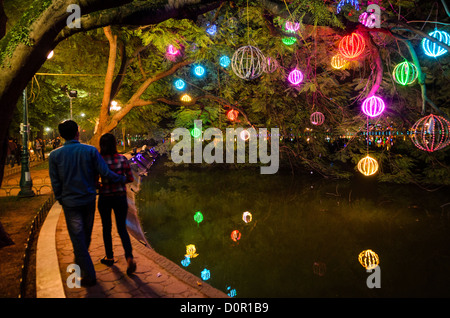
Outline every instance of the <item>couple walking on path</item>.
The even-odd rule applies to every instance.
[[[130,239],[126,226],[126,220],[128,208],[125,183],[133,182],[133,177],[127,159],[117,153],[115,136],[111,134],[104,134],[100,140],[100,154],[95,147],[79,143],[78,125],[73,120],[68,120],[59,124],[58,128],[60,135],[65,141],[64,146],[54,150],[49,154],[49,173],[56,200],[62,205],[70,238],[72,243],[75,257],[75,263],[81,268],[81,286],[92,286],[96,284],[96,273],[88,250],[90,244],[95,212],[96,191],[100,174],[101,182],[99,189],[98,209],[101,217],[103,229],[103,237],[106,255],[101,261],[105,265],[112,266],[114,262],[111,233],[112,228],[111,211],[114,210],[117,230],[121,239],[127,262],[127,274],[131,275],[136,269],[136,264],[133,257]]]

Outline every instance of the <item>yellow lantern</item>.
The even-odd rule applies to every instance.
[[[368,176],[372,175],[376,173],[378,169],[378,164],[376,160],[368,155],[367,156],[361,159],[358,163],[357,167],[360,172],[366,176]]]
[[[187,103],[192,101],[192,98],[189,96],[191,95],[185,94],[181,96],[181,100],[182,102],[186,102]]]
[[[361,252],[358,257],[360,264],[368,270],[370,270],[376,268],[379,264],[379,258],[377,254],[373,251],[369,249]]]
[[[336,69],[341,69],[345,68],[345,67],[348,63],[346,59],[340,54],[337,54],[333,56],[331,60],[331,66]]]
[[[196,254],[196,249],[195,245],[191,244],[190,244],[186,246],[186,253],[185,257],[194,258],[198,256],[197,252]]]

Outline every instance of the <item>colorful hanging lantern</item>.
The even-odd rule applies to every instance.
[[[231,61],[229,57],[225,55],[224,55],[220,58],[219,62],[222,67],[226,68],[230,65]]]
[[[197,77],[201,77],[204,76],[205,72],[205,68],[203,66],[199,65],[198,65],[194,67],[194,73]]]
[[[262,52],[257,48],[253,46],[249,45],[238,48],[233,55],[231,61],[232,69],[235,74],[241,79],[250,80],[254,79],[258,77],[263,73],[265,66],[265,58]]]
[[[186,83],[181,79],[177,79],[174,83],[175,88],[179,90],[183,90],[186,86]]]
[[[393,73],[393,78],[396,83],[403,85],[409,85],[413,83],[417,78],[418,76],[418,72],[417,68],[414,64],[407,61],[403,61],[405,62],[400,63],[394,68]]]
[[[249,139],[250,135],[251,134],[247,131],[249,130],[243,130],[242,132],[241,130],[240,137],[241,139],[245,141],[247,141]]]
[[[286,31],[292,33],[294,33],[298,31],[300,27],[300,24],[297,22],[286,21],[285,26]]]
[[[337,54],[333,56],[331,60],[331,66],[336,69],[343,69],[348,63],[348,62],[341,54]]]
[[[422,46],[424,50],[425,54],[431,57],[437,57],[447,53],[447,50],[435,43],[426,38],[425,37],[422,41]],[[441,42],[445,43],[446,45],[450,45],[450,35],[444,31],[440,31],[436,29],[436,30],[428,34],[430,36]]]
[[[315,112],[311,114],[310,118],[310,122],[314,125],[322,125],[324,123],[325,117],[322,112]]]
[[[267,57],[265,63],[264,72],[269,73],[273,73],[278,67],[278,63],[276,59],[271,57]]]
[[[202,222],[203,220],[203,214],[199,211],[198,211],[194,214],[194,218],[195,222],[199,223],[198,224]]]
[[[385,104],[383,100],[379,97],[378,97],[374,95],[372,96],[367,98],[363,101],[361,109],[367,116],[374,117],[378,116],[383,112],[385,108]]]
[[[241,233],[237,230],[235,230],[231,232],[231,239],[236,242],[239,240],[240,240],[241,236]]]
[[[286,46],[290,46],[296,43],[297,41],[296,37],[283,37],[282,40],[283,44],[288,45]]]
[[[196,248],[194,244],[190,244],[186,246],[186,253],[185,257],[194,258],[198,256],[198,254],[196,252]]]
[[[360,10],[359,5],[359,1],[357,0],[342,0],[338,3],[337,8],[337,10],[336,11],[338,15],[342,9],[343,6],[347,4],[349,4],[353,6],[356,10]]]
[[[339,51],[344,58],[349,59],[353,59],[359,56],[364,51],[365,47],[365,42],[363,36],[355,32],[350,35],[344,36],[339,43]]]
[[[231,121],[235,121],[237,118],[239,114],[240,113],[236,110],[232,109],[227,112],[227,118]]]
[[[202,280],[206,281],[206,280],[210,279],[211,275],[210,272],[211,271],[205,268],[201,273],[201,276]]]
[[[167,53],[170,55],[176,55],[180,52],[179,51],[174,45],[169,45],[167,49]]]
[[[227,289],[230,292],[227,295],[232,298],[236,296],[237,294],[237,293],[236,289],[233,288],[232,290],[231,286],[228,286]]]
[[[302,82],[304,77],[303,78],[303,73],[299,70],[298,69],[294,69],[289,73],[288,78],[289,82],[293,84],[294,85],[298,85]]]
[[[209,35],[214,36],[217,32],[217,28],[216,24],[212,24],[211,26],[208,22],[207,26],[206,31]]]
[[[410,137],[414,145],[420,149],[428,152],[432,152],[440,150],[446,147],[450,144],[450,122],[444,118],[436,115],[431,114],[420,119],[413,125],[412,130]]]
[[[359,255],[358,259],[361,265],[368,270],[371,270],[375,268],[379,265],[379,258],[377,254],[373,251],[370,249],[362,251]]]
[[[192,137],[195,138],[199,138],[201,135],[201,130],[194,125],[194,129],[193,127],[190,132]]]
[[[363,175],[368,176],[375,174],[378,170],[378,162],[373,158],[368,155],[367,156],[361,159],[358,163],[357,167],[358,169]]]
[[[180,99],[183,102],[188,103],[192,101],[192,97],[191,99],[190,95],[186,94],[183,94]]]
[[[359,17],[359,19],[358,19],[360,23],[369,28],[373,28],[375,26],[376,22],[376,17],[374,13],[367,12],[363,12]]]
[[[326,264],[322,262],[314,262],[313,265],[313,273],[318,276],[323,277],[325,275],[326,271]]]
[[[185,257],[181,262],[182,266],[186,267],[190,265],[190,257],[186,256]]]
[[[250,212],[246,211],[247,212],[244,212],[242,216],[242,220],[246,223],[248,223],[252,221],[252,214]]]

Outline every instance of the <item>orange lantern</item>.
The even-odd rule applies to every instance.
[[[239,240],[240,240],[241,236],[241,233],[237,230],[235,230],[231,232],[231,239],[236,242]]]
[[[376,268],[379,264],[379,258],[377,254],[373,251],[370,249],[361,252],[358,257],[360,264],[368,270],[370,270]]]
[[[348,64],[346,59],[340,54],[337,54],[333,56],[331,60],[331,66],[335,69],[343,69]]]
[[[347,59],[353,59],[357,57],[364,51],[365,47],[365,42],[363,36],[355,32],[350,35],[344,36],[339,43],[339,51],[342,56]]]
[[[239,112],[236,110],[232,109],[227,112],[227,118],[231,121],[235,121],[237,119]]]
[[[378,170],[378,162],[373,158],[368,155],[367,156],[361,159],[358,163],[357,167],[360,172],[366,176],[369,176],[375,174]]]

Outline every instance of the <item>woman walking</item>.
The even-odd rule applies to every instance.
[[[100,214],[103,227],[103,237],[106,255],[100,262],[109,266],[113,265],[114,261],[111,232],[112,228],[111,215],[111,211],[114,210],[117,230],[121,239],[124,250],[127,263],[127,274],[130,275],[136,270],[136,264],[133,259],[132,248],[129,235],[126,226],[126,220],[128,209],[126,187],[124,183],[114,183],[103,177],[99,190],[98,209]],[[133,182],[134,180],[128,160],[123,156],[118,154],[116,146],[117,144],[114,135],[107,133],[100,138],[100,153],[111,170],[120,175],[126,175],[126,183]]]

